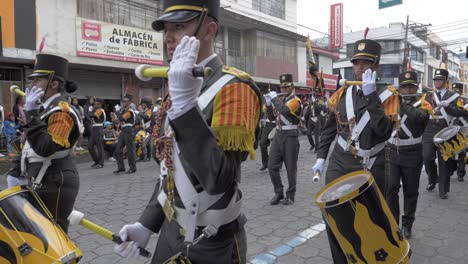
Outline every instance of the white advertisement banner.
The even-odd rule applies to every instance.
[[[129,62],[149,64],[159,65],[163,65],[163,38],[162,33],[118,25],[92,20],[77,18],[76,23],[77,48],[76,51],[77,56],[114,60]]]

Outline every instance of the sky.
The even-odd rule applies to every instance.
[[[448,48],[456,52],[464,51],[468,43],[468,3],[464,0],[444,0],[440,1],[430,0],[402,0],[402,5],[379,9],[379,0],[297,0],[297,24],[328,34],[328,30],[330,17],[330,5],[338,3],[343,3],[343,32],[358,31],[364,30],[367,27],[371,28],[376,27],[388,27],[390,22],[397,22],[406,23],[408,14],[410,22],[415,22],[423,24],[432,24],[428,28],[444,40],[451,44]],[[299,27],[300,33],[304,35],[308,35],[312,38],[329,37],[315,31],[305,28]]]

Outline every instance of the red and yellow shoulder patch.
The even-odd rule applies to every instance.
[[[236,82],[225,85],[217,94],[214,100],[213,107],[213,114],[211,127],[217,135],[218,145],[225,150],[241,151],[245,151],[249,152],[252,159],[256,158],[254,146],[255,138],[255,131],[260,115],[260,102],[256,93],[248,84],[240,82]]]
[[[289,100],[286,104],[290,111],[293,115],[296,115],[296,113],[301,107],[301,100],[297,97],[292,98],[294,99]]]
[[[400,110],[400,101],[397,93],[395,88],[391,86],[390,85],[387,89],[391,91],[392,95],[385,100],[382,104],[385,114],[390,118],[395,121],[397,121]]]
[[[96,117],[98,117],[98,118],[103,114],[103,110],[101,109],[97,109],[95,113]]]
[[[434,110],[431,104],[426,100],[426,95],[428,94],[424,94],[420,100],[421,100],[421,103],[420,108],[427,111],[430,115],[434,115]]]
[[[63,147],[68,148],[70,147],[70,143],[68,139],[71,132],[73,128],[74,124],[73,118],[67,113],[63,112],[54,112],[48,119],[48,133],[51,137],[54,143]]]

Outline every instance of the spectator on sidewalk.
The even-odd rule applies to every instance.
[[[118,136],[116,131],[113,126],[113,123],[107,120],[104,124],[105,127],[104,132],[104,150],[108,152],[109,154],[109,161],[115,161],[114,154]]]
[[[6,115],[6,119],[5,119],[3,128],[2,132],[5,137],[6,137],[8,155],[11,156],[17,155],[16,154],[11,144],[11,140],[15,138],[16,134],[16,130],[18,129],[20,125],[15,123],[15,117],[12,112],[7,112]]]

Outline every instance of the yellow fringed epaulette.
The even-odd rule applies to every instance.
[[[59,100],[58,105],[62,112],[66,112],[66,113],[70,112],[70,104],[69,106],[68,102],[64,101],[60,101]]]
[[[260,116],[260,100],[254,90],[248,84],[240,82],[236,82],[227,84],[219,91],[215,97],[213,105],[213,113],[211,127],[216,135],[218,144],[224,151],[236,151],[249,152],[251,159],[255,159],[255,151],[254,147],[255,139],[255,132]]]
[[[387,116],[394,121],[397,121],[400,110],[400,100],[398,96],[398,94],[395,88],[391,86],[388,86],[387,89],[392,92],[392,95],[387,98],[382,104],[386,116]]]
[[[341,97],[344,91],[347,86],[343,86],[333,94],[328,101],[329,109],[333,112],[335,112],[337,104],[338,104],[339,100]]]
[[[239,70],[236,68],[235,67],[223,66],[222,72],[234,75],[235,76],[242,80],[245,80],[250,79],[250,75],[247,73],[243,71]]]
[[[434,110],[432,106],[428,101],[427,103],[426,96],[428,94],[424,94],[421,98],[421,103],[420,108],[427,111],[429,114],[433,116],[434,114]]]
[[[48,133],[51,137],[53,142],[63,147],[68,148],[70,147],[69,136],[73,128],[74,124],[73,118],[68,113],[62,112],[54,112],[48,119],[48,130],[47,128]]]

